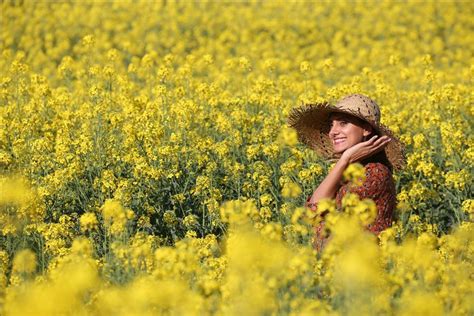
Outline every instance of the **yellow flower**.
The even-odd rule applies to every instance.
[[[134,218],[134,213],[130,210],[125,208],[117,201],[113,199],[107,199],[101,209],[105,224],[109,229],[112,234],[118,234],[123,232],[128,221],[129,220]]]
[[[266,206],[270,205],[270,204],[272,201],[273,200],[271,195],[269,194],[264,194],[260,196],[260,202],[262,206]]]
[[[299,185],[293,182],[288,182],[286,183],[285,183],[282,189],[282,196],[286,198],[295,198],[299,196],[302,192],[302,191]]]
[[[36,269],[36,255],[32,251],[28,249],[26,249],[19,251],[15,256],[15,257],[13,261],[13,271],[21,273],[33,273]]]
[[[187,232],[186,230],[185,238],[197,238],[197,235],[196,231],[192,230],[188,230]]]
[[[305,209],[300,207],[301,208],[296,208],[293,213],[291,219],[291,223],[293,224],[297,224],[299,220],[303,217],[305,213]]]
[[[464,169],[459,172],[456,172],[450,171],[445,174],[445,181],[448,186],[459,190],[463,190],[467,183],[471,182],[472,175],[465,169]]]
[[[311,66],[309,62],[308,61],[304,61],[300,63],[300,72],[304,74],[308,72],[311,68]]]
[[[361,201],[354,207],[354,212],[358,217],[362,225],[367,225],[371,223],[375,220],[377,213],[377,209],[376,205],[374,201],[370,199],[365,199]]]
[[[207,54],[203,56],[203,61],[206,63],[210,65],[210,64],[214,63],[214,58],[211,56],[213,55]]]
[[[318,202],[317,209],[318,214],[321,214],[325,212],[334,213],[336,212],[336,205],[335,200],[331,199],[322,199]]]
[[[85,232],[90,231],[96,229],[98,225],[98,221],[96,216],[95,214],[91,212],[86,212],[88,213],[85,213],[80,217],[80,221],[81,231]]]
[[[89,35],[84,36],[82,39],[82,44],[86,47],[90,47],[94,44],[95,40],[94,36],[89,34]]]
[[[261,230],[261,233],[265,236],[272,240],[281,240],[282,236],[282,227],[280,224],[274,223],[267,223],[269,224],[265,224]]]
[[[362,185],[365,180],[365,170],[364,166],[359,163],[352,163],[344,170],[343,175],[344,179],[352,183],[353,185],[358,186]]]
[[[195,215],[191,214],[189,215],[188,215],[183,219],[183,223],[187,228],[191,228],[197,225],[198,225],[197,217]]]
[[[267,206],[263,206],[265,207],[261,207],[259,211],[259,215],[262,221],[267,222],[269,220],[270,220],[272,213],[271,208]]]
[[[164,212],[163,217],[164,222],[168,225],[172,227],[176,225],[177,221],[177,218],[175,212],[171,210],[168,210]]]
[[[71,248],[72,253],[73,253],[80,256],[86,257],[90,257],[92,253],[92,247],[91,243],[88,239],[84,238],[78,238],[73,241]]]
[[[435,235],[429,232],[424,232],[420,234],[417,239],[417,244],[421,245],[428,248],[433,249],[437,246],[437,239]]]
[[[33,193],[30,188],[25,179],[17,177],[2,177],[0,180],[0,204],[11,204],[22,205],[27,203],[33,198]]]
[[[440,301],[434,296],[428,293],[424,293],[420,291],[419,293],[404,293],[400,301],[399,309],[399,315],[405,316],[412,315],[444,315],[443,307]]]
[[[469,214],[471,221],[474,217],[474,200],[472,199],[468,199],[462,202],[462,210],[465,212]]]

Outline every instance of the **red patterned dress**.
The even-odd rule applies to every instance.
[[[366,229],[377,235],[385,229],[391,226],[392,222],[393,212],[396,205],[396,193],[395,186],[390,169],[382,163],[378,162],[365,163],[365,172],[366,178],[363,184],[358,187],[350,187],[347,182],[343,183],[336,193],[336,207],[341,210],[341,203],[342,199],[348,191],[352,193],[356,193],[361,199],[369,198],[373,200],[377,207],[377,215],[373,223],[369,224]],[[315,233],[313,246],[318,252],[322,250],[327,243],[329,239],[324,230],[325,223],[323,219],[314,229]],[[311,196],[309,196],[306,203],[306,207],[310,207],[308,203]],[[316,211],[316,208],[313,204],[312,210]]]

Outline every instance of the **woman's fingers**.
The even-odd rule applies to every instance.
[[[374,154],[382,150],[391,140],[388,136],[381,136],[375,135],[368,140],[361,143],[355,145],[351,148],[347,150],[344,154],[349,157],[349,161],[353,162],[358,161]]]
[[[369,156],[382,150],[391,140],[388,136],[383,136],[379,137],[376,135],[364,143],[364,145],[355,153],[354,153],[357,158],[355,159],[361,159]]]
[[[384,138],[381,138],[377,140],[377,141],[372,144],[371,148],[370,148],[373,153],[377,152],[383,149],[391,140],[389,137],[384,136]]]
[[[382,145],[382,146],[388,143],[389,141],[390,143],[390,138],[387,136],[383,136],[374,141],[372,145],[376,147],[378,147]]]
[[[372,137],[367,141],[364,143],[371,144],[372,144],[377,140],[378,136],[379,135],[375,135]]]
[[[377,146],[390,140],[391,139],[387,136],[383,136],[379,137],[378,135],[375,135],[368,140],[364,142],[363,143],[362,147],[366,146],[370,147],[373,146]]]

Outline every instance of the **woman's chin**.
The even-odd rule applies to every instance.
[[[333,145],[333,150],[334,154],[341,154],[347,149],[344,147],[340,146],[336,146],[334,147]]]

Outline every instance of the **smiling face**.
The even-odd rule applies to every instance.
[[[334,153],[338,154],[343,152],[347,149],[363,141],[365,136],[369,136],[372,132],[371,126],[367,123],[351,115],[342,113],[334,113],[329,116],[330,124],[329,137],[333,146]]]

